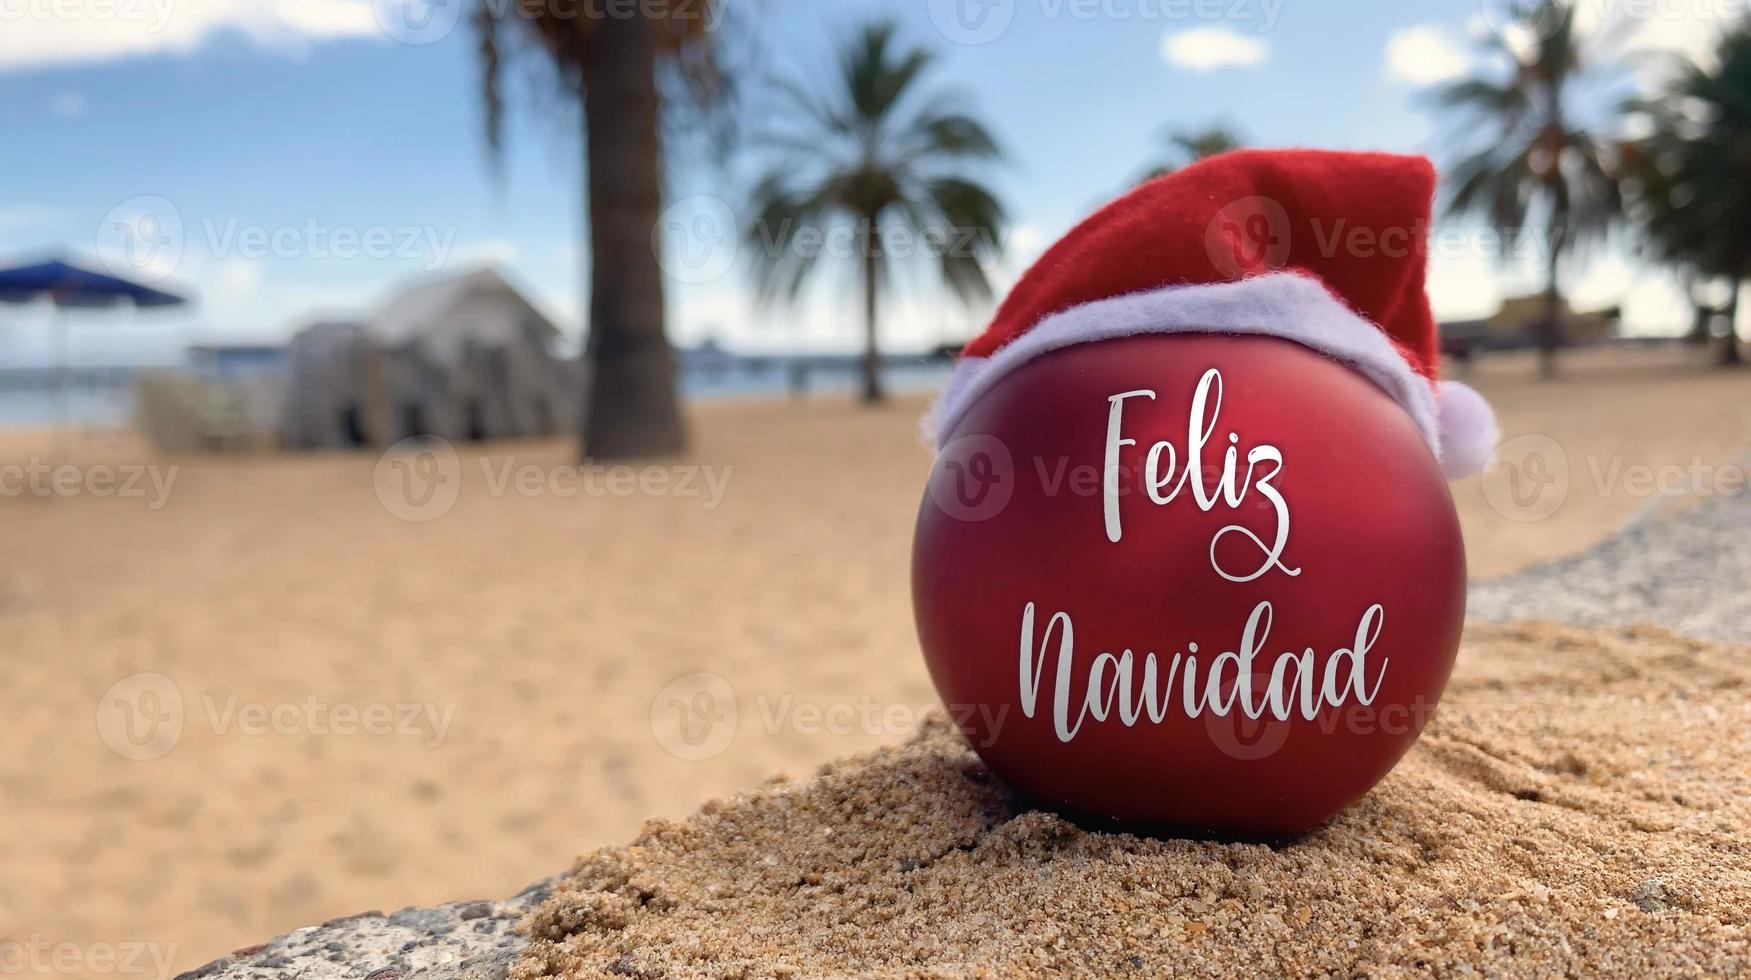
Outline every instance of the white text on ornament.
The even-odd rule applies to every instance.
[[[1164,506],[1176,501],[1189,484],[1194,505],[1206,513],[1220,505],[1237,511],[1254,491],[1267,500],[1276,521],[1272,541],[1268,545],[1254,532],[1236,523],[1222,527],[1212,538],[1208,552],[1212,566],[1225,580],[1250,583],[1275,567],[1290,576],[1300,575],[1300,568],[1289,568],[1282,560],[1290,535],[1290,512],[1286,501],[1274,482],[1283,469],[1283,453],[1271,444],[1260,444],[1246,451],[1244,474],[1240,468],[1238,434],[1230,432],[1220,474],[1213,488],[1205,480],[1204,448],[1216,429],[1222,403],[1223,385],[1220,371],[1212,367],[1201,376],[1191,401],[1183,460],[1177,448],[1169,441],[1156,441],[1147,451],[1143,471],[1145,489],[1151,502]],[[1121,450],[1137,446],[1137,439],[1123,435],[1123,412],[1125,400],[1139,397],[1155,399],[1155,390],[1141,389],[1110,395],[1105,440],[1103,475],[1104,522],[1108,540],[1117,544],[1122,538],[1123,530],[1119,511]],[[1262,552],[1262,563],[1249,571],[1230,572],[1217,557],[1217,549],[1223,538],[1237,534],[1251,541]]]
[[[1363,611],[1350,645],[1331,652],[1318,672],[1314,648],[1279,654],[1261,691],[1255,689],[1254,661],[1266,646],[1273,616],[1271,603],[1261,600],[1248,616],[1237,649],[1216,654],[1201,676],[1197,643],[1165,660],[1166,676],[1162,677],[1163,663],[1152,650],[1139,657],[1131,650],[1098,653],[1078,677],[1073,625],[1067,612],[1052,614],[1036,638],[1036,606],[1030,601],[1022,611],[1019,650],[1019,694],[1023,716],[1033,719],[1039,706],[1042,682],[1049,678],[1052,719],[1058,740],[1069,743],[1087,721],[1104,722],[1115,719],[1127,728],[1144,721],[1161,724],[1174,705],[1176,683],[1180,710],[1186,717],[1227,716],[1237,710],[1254,721],[1268,714],[1282,722],[1295,715],[1311,721],[1323,707],[1338,707],[1351,700],[1366,707],[1378,696],[1389,658],[1380,659],[1370,681],[1368,657],[1380,634],[1385,613],[1378,602]]]

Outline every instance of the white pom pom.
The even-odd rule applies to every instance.
[[[1444,473],[1451,479],[1457,479],[1480,472],[1498,444],[1500,433],[1493,411],[1485,399],[1469,386],[1453,381],[1441,381],[1437,386],[1441,447],[1441,460]]]

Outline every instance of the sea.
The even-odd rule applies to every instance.
[[[38,428],[68,425],[78,428],[102,429],[126,426],[135,410],[131,371],[118,370],[105,373],[101,378],[82,378],[65,388],[36,376],[13,384],[0,376],[0,428]],[[771,365],[749,367],[740,365],[682,370],[680,379],[683,398],[705,400],[774,397],[850,397],[857,388],[859,376],[855,363],[846,358],[811,365],[802,391],[795,390],[789,368]],[[936,391],[946,382],[950,368],[946,361],[894,358],[884,364],[883,377],[890,390],[901,394]]]

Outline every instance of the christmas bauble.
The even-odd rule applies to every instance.
[[[981,396],[944,438],[918,518],[912,583],[918,631],[929,671],[950,714],[991,769],[1029,800],[1089,820],[1145,830],[1251,839],[1286,839],[1315,828],[1373,787],[1411,747],[1436,706],[1455,659],[1464,615],[1465,563],[1457,517],[1439,464],[1408,413],[1359,371],[1287,339],[1177,332],[1072,345],[1018,365]]]

